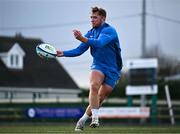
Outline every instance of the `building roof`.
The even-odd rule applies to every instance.
[[[7,68],[1,60],[0,61],[0,87],[26,87],[47,88],[55,88],[74,89],[78,89],[77,85],[70,76],[56,59],[50,59],[48,60],[42,59],[38,56],[37,55],[35,49],[37,45],[43,42],[41,39],[29,38],[25,38],[21,36],[9,37],[4,36],[0,36],[0,53],[4,52],[8,52],[12,46],[16,43],[18,43],[24,51],[25,51],[26,55],[24,58],[24,66],[22,70],[12,69]]]

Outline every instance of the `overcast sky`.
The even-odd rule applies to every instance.
[[[73,29],[79,29],[84,34],[91,28],[90,21],[90,11],[92,6],[99,6],[105,8],[107,12],[107,22],[114,26],[118,33],[120,39],[123,59],[125,61],[131,58],[138,58],[141,54],[141,22],[142,0],[25,0],[0,0],[0,35],[14,36],[19,31],[24,37],[30,37],[41,38],[44,42],[48,42],[55,46],[58,49],[65,50],[77,47],[80,42],[74,39],[72,32]],[[157,44],[161,48],[160,51],[176,58],[180,60],[180,0],[146,0],[147,10],[146,8],[147,16],[147,48]],[[90,67],[92,59],[88,51],[80,57],[72,58],[58,58],[64,67],[80,87],[87,87]]]

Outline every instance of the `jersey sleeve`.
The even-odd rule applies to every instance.
[[[98,47],[102,47],[110,42],[114,39],[115,39],[117,35],[115,30],[113,28],[109,27],[104,29],[103,29],[96,40],[96,38],[88,38],[88,40],[86,44],[90,45],[88,46]]]
[[[82,54],[86,51],[88,50],[89,46],[84,43],[82,43],[76,48],[71,50],[63,51],[65,57],[73,57],[78,56]]]
[[[87,44],[83,43],[81,43],[77,48],[65,51],[63,51],[64,55],[64,57],[73,57],[78,56],[82,54],[86,51],[88,50],[89,46]],[[85,37],[87,37],[88,38],[90,34],[89,30],[85,35]]]

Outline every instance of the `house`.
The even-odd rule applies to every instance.
[[[26,38],[19,34],[14,37],[0,36],[0,98],[38,98],[36,97],[43,98],[69,98],[78,97],[78,94],[81,92],[77,85],[59,62],[57,59],[43,59],[39,57],[36,53],[35,49],[37,45],[43,42],[42,40],[35,38]]]

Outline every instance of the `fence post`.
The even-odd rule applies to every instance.
[[[130,106],[128,107],[132,106],[133,102],[132,96],[127,96],[128,98],[127,106]]]
[[[151,123],[153,124],[157,124],[157,95],[152,95],[151,109],[151,117],[150,115],[151,119]]]
[[[14,96],[13,97],[13,92],[10,92],[10,103],[12,103]]]
[[[33,96],[32,100],[33,98],[33,102],[34,104],[36,100],[36,96],[37,96],[35,92],[33,92]]]

